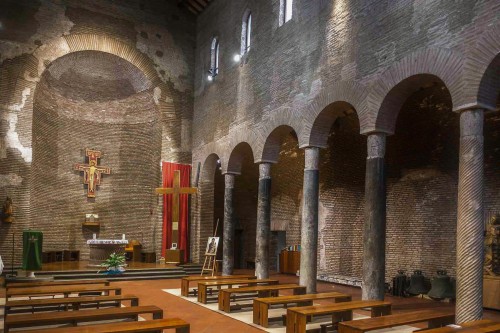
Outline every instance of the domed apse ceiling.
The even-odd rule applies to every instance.
[[[127,61],[114,55],[102,52],[92,51],[83,51],[69,54],[58,59],[49,66],[43,77],[47,86],[58,94],[72,100],[81,100],[89,102],[109,101],[123,99],[137,93],[151,88],[151,83],[139,69]]]

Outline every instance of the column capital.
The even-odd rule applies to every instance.
[[[305,170],[318,170],[319,168],[319,154],[320,148],[311,146],[309,147],[304,148],[305,152]]]
[[[367,138],[367,159],[380,158],[384,158],[385,154],[386,146],[386,133],[378,132],[373,132],[375,133],[370,133]]]
[[[271,166],[272,164],[268,162],[263,162],[259,164],[259,180],[264,179],[270,179],[271,177]]]
[[[234,176],[241,175],[241,172],[230,171],[226,171],[221,173],[225,176],[226,175],[232,175]]]

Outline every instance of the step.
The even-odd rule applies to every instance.
[[[70,270],[56,271],[40,271],[35,273],[38,275],[43,275],[64,274],[69,272],[74,273],[94,273],[98,271],[103,269],[105,267],[99,268],[101,267],[95,267],[95,268],[83,270],[74,270],[68,271]],[[175,267],[170,268],[164,268],[142,269],[126,269],[127,272],[155,272],[176,271],[183,271],[183,269],[179,267]]]
[[[77,275],[79,274],[71,275],[63,275],[65,276],[58,275],[54,275],[54,280],[60,280],[83,279],[87,279],[112,278],[117,275],[100,273],[101,274],[93,274]],[[176,276],[186,276],[185,272],[178,272],[170,274],[157,274],[153,275],[147,274],[127,274],[126,272],[118,275],[122,277],[133,278],[151,278],[149,279],[158,278],[172,278]]]

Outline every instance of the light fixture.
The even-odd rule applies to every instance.
[[[213,77],[212,74],[210,74],[207,76],[207,80],[209,81],[213,81]]]
[[[241,58],[241,55],[239,54],[235,54],[233,58],[234,62],[240,62]]]

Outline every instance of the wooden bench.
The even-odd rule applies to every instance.
[[[459,327],[446,326],[444,327],[425,330],[422,332],[429,333],[452,333],[454,332],[481,333],[500,332],[500,323],[489,320],[483,319],[484,320],[472,321],[463,323],[459,325],[454,325]]]
[[[87,297],[48,298],[44,299],[16,300],[7,300],[5,306],[5,313],[7,314],[33,312],[38,309],[39,311],[58,310],[62,309],[67,311],[69,307],[73,310],[79,310],[84,305],[94,305],[98,308],[103,304],[112,304],[115,306],[120,306],[122,301],[130,301],[132,306],[139,306],[139,300],[137,296],[131,295],[111,295],[109,296]]]
[[[336,302],[351,301],[351,296],[349,295],[337,292],[329,292],[325,293],[282,296],[277,297],[257,298],[253,300],[253,323],[267,328],[269,319],[268,316],[269,309],[271,305],[280,305],[297,304],[297,306],[311,306],[315,300],[332,299]]]
[[[169,318],[167,319],[159,319],[143,321],[129,322],[122,322],[102,324],[63,328],[40,329],[34,330],[23,330],[22,333],[135,333],[140,332],[144,333],[155,332],[163,332],[164,329],[175,329],[176,333],[190,333],[190,324],[179,318]]]
[[[18,288],[12,288],[6,291],[6,298],[13,297],[30,297],[34,296],[55,295],[64,295],[64,297],[68,297],[70,294],[77,293],[99,292],[108,295],[112,291],[117,295],[121,295],[121,288],[117,287],[108,286],[78,285],[70,286],[60,286],[42,287]]]
[[[50,286],[76,285],[86,285],[99,284],[107,286],[110,284],[109,280],[103,279],[97,279],[95,280],[77,280],[49,281],[27,282],[10,282],[6,285],[6,289],[15,288],[43,287]]]
[[[418,311],[407,313],[394,314],[380,317],[371,318],[340,322],[338,325],[338,333],[360,333],[380,329],[404,325],[408,325],[421,322],[428,322],[428,328],[434,328],[443,326],[454,323],[455,315],[453,311],[442,311],[434,309],[430,309],[426,310]]]
[[[248,286],[263,285],[261,284],[268,285],[274,285],[279,283],[279,281],[275,279],[231,279],[227,280],[205,281],[198,281],[198,302],[206,304],[207,302],[207,289],[210,287],[216,287],[219,289],[223,286],[227,286],[231,289],[233,285],[243,285]]]
[[[371,308],[371,316],[374,317],[391,314],[391,302],[372,300],[367,300],[365,301],[360,301],[344,302],[330,305],[316,306],[294,307],[287,309],[286,328],[286,333],[306,333],[306,328],[307,318],[309,317],[321,315],[332,315],[332,322],[334,323],[352,320],[352,311],[358,309],[367,308]]]
[[[236,294],[254,293],[257,292],[259,297],[263,297],[278,296],[279,291],[284,290],[292,290],[294,295],[301,294],[305,294],[306,290],[304,286],[300,286],[296,284],[280,284],[276,285],[265,285],[244,287],[238,288],[234,288],[224,289],[220,290],[218,297],[218,306],[219,310],[230,313],[230,303],[231,295]]]
[[[185,297],[189,297],[189,286],[190,282],[206,281],[211,280],[217,280],[240,279],[253,279],[257,278],[253,275],[230,275],[226,276],[193,276],[183,277],[181,280],[181,295]]]
[[[137,321],[139,315],[149,313],[153,314],[153,319],[162,319],[163,315],[163,310],[156,306],[136,306],[134,307],[129,307],[111,308],[92,310],[54,312],[50,312],[31,314],[10,315],[5,318],[4,327],[6,333],[12,328],[42,326],[48,325],[69,324],[75,326],[81,322],[88,322],[119,319],[132,318]]]

